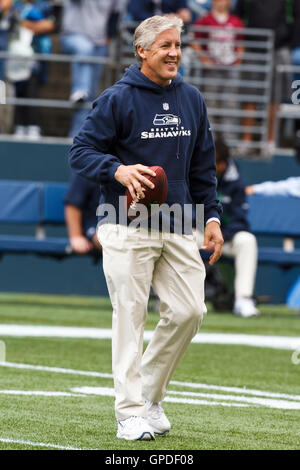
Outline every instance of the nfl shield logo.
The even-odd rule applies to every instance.
[[[163,103],[163,109],[167,111],[168,109],[169,111],[169,104],[167,103]]]

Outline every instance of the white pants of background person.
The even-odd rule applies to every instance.
[[[163,400],[169,382],[178,364],[200,325],[206,309],[204,302],[204,291],[205,269],[196,244],[192,236],[164,233],[156,233],[155,239],[148,231],[120,225],[104,224],[98,228],[98,236],[103,249],[103,266],[113,310],[112,333],[112,362],[115,391],[115,408],[117,421],[133,416],[146,416],[145,399],[155,403]],[[149,343],[143,355],[143,337],[151,282],[160,299],[160,319]]]
[[[255,237],[252,233],[245,231],[240,231],[233,236],[232,240],[224,243],[223,248],[223,254],[234,258],[235,276],[234,282],[235,300],[234,313],[243,316],[250,316],[257,315],[258,311],[256,309],[252,298],[254,290],[257,266],[257,242]],[[241,312],[245,310],[245,315]]]
[[[223,254],[234,258],[234,266],[235,270],[234,287],[235,296],[234,313],[239,316],[246,317],[257,316],[259,313],[252,298],[254,290],[257,266],[257,243],[256,238],[252,233],[245,231],[240,231],[235,234],[231,241],[228,241],[224,243],[222,251]],[[194,237],[199,250],[203,242],[203,233],[195,229],[194,233]]]

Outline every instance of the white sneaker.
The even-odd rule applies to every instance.
[[[161,403],[157,403],[146,400],[147,418],[148,422],[155,433],[161,435],[165,435],[170,431],[171,425],[162,408]]]
[[[146,418],[136,416],[132,416],[126,419],[118,421],[118,425],[117,438],[129,440],[155,440],[154,433]]]
[[[15,128],[14,135],[14,137],[18,138],[22,138],[27,137],[27,128],[25,126],[21,125],[17,125]]]
[[[256,307],[255,304],[254,300],[251,298],[244,297],[240,297],[235,300],[233,312],[235,315],[247,318],[254,316],[258,316],[259,312]]]
[[[37,125],[30,125],[28,126],[27,127],[27,135],[28,139],[35,140],[39,140],[41,137],[41,128]]]
[[[70,102],[71,100],[74,104],[77,103],[81,103],[87,100],[88,96],[88,94],[83,90],[78,90],[74,92],[70,95]]]

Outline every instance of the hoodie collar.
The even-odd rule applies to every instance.
[[[140,88],[148,89],[154,92],[159,93],[170,90],[179,85],[184,81],[179,73],[174,79],[172,79],[170,84],[165,87],[160,86],[151,80],[145,75],[141,72],[139,67],[136,65],[132,65],[126,69],[123,78],[118,83],[124,83]]]

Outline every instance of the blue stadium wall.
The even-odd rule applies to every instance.
[[[0,292],[21,292],[87,295],[108,295],[101,263],[96,266],[89,257],[74,257],[62,261],[33,255],[4,255],[0,261]],[[70,169],[68,163],[68,146],[64,144],[48,144],[7,141],[1,140],[0,145],[0,179],[49,181],[68,182],[70,175]],[[243,180],[245,184],[258,183],[267,179],[278,180],[294,175],[300,176],[300,166],[295,161],[293,157],[277,155],[270,161],[237,160]],[[300,273],[300,268],[293,268],[285,271],[274,266],[259,266],[255,290],[256,295],[265,297],[274,303],[284,303],[288,289]],[[0,231],[6,233],[10,233],[11,228],[7,226],[1,226]],[[26,233],[33,229],[28,227],[23,227],[21,232]],[[66,233],[64,229],[60,229],[60,234]],[[16,230],[21,230],[18,226]]]

